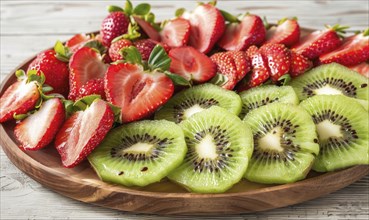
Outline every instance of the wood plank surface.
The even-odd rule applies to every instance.
[[[122,5],[125,1],[7,1],[1,0],[1,79],[25,59],[36,53],[53,45],[56,39],[65,40],[76,33],[98,30],[102,19],[107,15],[105,7],[110,4]],[[34,181],[20,171],[11,163],[2,150],[0,150],[0,182],[1,186],[0,219],[170,219],[171,217],[148,215],[139,215],[107,209],[69,199],[53,192]],[[369,26],[369,0],[346,1],[338,0],[294,1],[262,1],[219,1],[218,6],[232,13],[239,13],[247,11],[263,16],[267,16],[270,22],[274,22],[283,17],[290,16],[298,16],[301,26],[312,28],[322,28],[324,24],[334,24],[338,23],[351,26],[353,30],[363,30]],[[369,219],[369,175],[361,180],[333,194],[301,204],[260,213],[231,216],[235,219],[343,219]],[[175,9],[179,7],[191,8],[196,4],[192,1],[150,1],[159,19],[172,17]],[[180,219],[193,219],[193,217],[183,217]]]

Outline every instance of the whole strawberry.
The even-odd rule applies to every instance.
[[[38,74],[41,74],[41,72],[44,74],[46,79],[45,84],[50,85],[53,89],[52,93],[59,93],[65,97],[69,96],[68,95],[69,89],[69,74],[68,63],[60,60],[56,57],[57,53],[53,50],[46,50],[38,55],[29,65],[28,70],[37,70]]]
[[[104,90],[104,79],[100,78],[96,79],[92,79],[90,80],[79,89],[79,91],[77,99],[83,98],[84,96],[93,95],[93,94],[102,96],[100,97],[105,100],[106,98]]]
[[[266,39],[267,37],[266,43],[272,43],[283,44],[288,47],[289,47],[295,44],[299,41],[300,37],[300,27],[297,21],[297,18],[287,19],[289,18],[284,18],[279,21],[278,20],[278,25],[275,27],[271,27],[267,32]]]
[[[120,51],[124,48],[132,45],[132,42],[130,40],[126,39],[120,39],[120,40],[113,42],[110,47],[108,51],[110,59],[115,62],[116,61],[124,59]]]
[[[282,76],[289,73],[290,67],[290,52],[288,48],[284,45],[282,44],[276,44],[268,43],[259,48],[260,52],[266,61],[268,65],[269,70],[272,81],[277,82],[280,78]]]
[[[102,39],[102,41],[103,45],[108,47],[110,46],[113,39],[127,32],[130,21],[129,18],[124,12],[120,11],[114,11],[116,12],[111,12],[103,21],[101,25],[101,28],[100,32]]]
[[[143,60],[147,61],[154,47],[159,44],[160,45],[164,48],[164,50],[168,53],[170,49],[170,47],[164,43],[160,43],[154,40],[150,39],[144,39],[140,40],[133,42],[134,46],[137,48],[141,55]]]

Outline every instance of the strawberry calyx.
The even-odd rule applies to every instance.
[[[367,29],[362,32],[363,36],[369,36],[369,28]]]
[[[241,22],[239,18],[224,10],[220,10],[219,8],[219,10],[224,18],[226,22],[227,20],[230,23],[239,23]]]
[[[325,25],[326,29],[330,30],[335,31],[340,38],[344,38],[344,34],[346,33],[346,29],[351,28],[348,26],[342,26],[338,24],[337,24],[333,26],[327,25]]]
[[[91,40],[93,41],[89,41],[84,44],[83,47],[88,47],[93,49],[102,55],[104,55],[107,51],[107,49],[100,41],[96,40]]]
[[[70,51],[69,47],[65,46],[64,46],[62,42],[58,40],[55,44],[54,47],[54,51],[56,52],[55,57],[59,60],[63,62],[69,62],[69,60],[72,55],[72,53]]]
[[[209,81],[209,83],[220,86],[221,88],[224,85],[229,81],[227,76],[218,72],[217,72],[215,76]]]

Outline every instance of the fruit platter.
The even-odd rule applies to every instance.
[[[139,213],[182,215],[197,214],[235,214],[268,210],[295,204],[322,196],[342,188],[369,174],[368,88],[369,66],[369,28],[356,33],[346,34],[349,27],[336,24],[328,25],[320,30],[311,30],[300,27],[297,18],[284,18],[273,24],[249,11],[236,16],[217,7],[216,1],[194,5],[193,10],[177,9],[174,17],[158,22],[148,3],[134,5],[128,0],[123,6],[110,6],[98,32],[77,34],[65,42],[56,40],[54,47],[43,51],[21,64],[3,80],[0,91],[0,143],[7,156],[18,168],[46,187],[73,199],[114,209]]]

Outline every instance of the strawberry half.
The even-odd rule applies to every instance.
[[[206,54],[212,49],[216,42],[220,39],[224,32],[225,28],[225,22],[223,17],[219,10],[214,6],[210,4],[201,4],[203,5],[198,5],[192,13],[185,12],[182,16],[182,18],[186,19],[190,22],[191,28],[190,30],[189,45],[192,46],[199,51]]]
[[[53,93],[59,93],[66,97],[68,96],[69,88],[69,74],[68,63],[64,62],[60,60],[56,57],[57,53],[53,50],[46,50],[38,55],[29,65],[27,72],[30,70],[37,70],[38,74],[41,74],[41,71],[45,76],[46,80],[45,83],[53,88]]]
[[[33,109],[37,102],[40,97],[40,93],[37,85],[35,81],[27,82],[27,79],[24,79],[11,84],[3,94],[0,99],[0,123],[7,121],[12,120],[14,114],[24,114]]]
[[[228,51],[227,53],[231,55],[234,61],[236,70],[237,72],[237,82],[238,82],[244,78],[247,73],[251,70],[251,66],[249,57],[246,55],[244,51]]]
[[[69,78],[70,86],[70,93],[68,99],[75,100],[78,95],[78,92],[82,86],[86,84],[88,80],[103,78],[107,69],[107,65],[103,62],[100,54],[95,50],[91,48],[87,47],[83,47],[73,54],[70,60],[69,66],[70,70]]]
[[[138,16],[133,16],[134,19],[141,28],[149,38],[156,41],[160,41],[161,39],[159,32],[147,21],[146,21]]]
[[[310,60],[300,54],[295,53],[297,52],[291,51],[291,61],[290,72],[289,74],[293,77],[299,76],[307,71],[312,68],[313,64]]]
[[[343,43],[340,47],[333,51],[329,53],[323,55],[319,57],[319,61],[324,64],[334,62],[347,66],[357,65],[358,64],[369,60],[369,28],[365,32],[349,37],[343,41]]]
[[[37,150],[45,147],[51,143],[59,129],[63,123],[65,119],[65,112],[63,104],[59,98],[53,98],[44,102],[38,111],[29,116],[18,124],[15,128],[14,132],[17,139],[20,143],[20,147],[26,150]]]
[[[266,31],[261,18],[259,16],[250,14],[246,14],[241,20],[235,23],[230,23],[227,27],[223,36],[218,43],[219,46],[224,49],[230,51],[235,51],[246,50],[249,46],[254,45],[260,45],[265,41]]]
[[[267,62],[271,78],[274,82],[277,82],[281,76],[282,76],[289,73],[290,67],[290,62],[291,58],[290,52],[288,48],[282,44],[266,44],[262,46],[259,50],[262,55]]]
[[[285,18],[279,21],[278,22],[278,26],[274,26],[270,28],[267,32],[266,39],[266,43],[284,44],[285,46],[289,47],[295,44],[299,41],[300,37],[300,27],[298,23],[296,18],[290,19]]]
[[[365,62],[362,63],[354,66],[348,67],[351,69],[355,71],[368,78],[369,78],[369,63]]]
[[[198,51],[192,47],[180,47],[172,49],[169,53],[169,56],[172,60],[170,67],[170,71],[181,76],[187,80],[192,80],[197,83],[202,83],[207,81],[214,77],[216,73],[216,67],[212,60],[204,54]]]
[[[101,25],[101,29],[100,32],[102,40],[103,45],[109,47],[113,39],[127,32],[130,21],[128,16],[123,12],[119,11],[114,11],[116,12],[111,12],[103,21]]]
[[[219,74],[223,75],[227,77],[227,82],[220,87],[222,87],[229,90],[232,90],[235,86],[238,81],[236,65],[232,55],[228,53],[224,52],[220,52],[212,55],[210,58],[216,65],[218,74]]]
[[[85,43],[91,39],[90,36],[89,36],[85,34],[77,34],[75,35],[65,43],[65,46],[69,48],[70,52],[73,53],[82,47],[84,43]]]
[[[250,48],[246,51],[246,54],[249,58],[251,60],[251,64],[252,72],[241,81],[237,86],[237,91],[240,92],[256,86],[260,85],[267,80],[270,76],[270,72],[269,72],[267,63],[257,47],[253,45],[253,46],[248,47]]]
[[[160,33],[161,37],[161,41],[166,44],[170,47],[179,47],[184,46],[187,44],[190,34],[190,29],[191,27],[189,21],[186,20],[182,18],[177,18],[168,22],[163,28]]]
[[[336,33],[345,32],[343,31],[349,27],[343,27],[336,25],[332,27],[326,26],[329,27],[325,30],[316,31],[311,33],[304,37],[295,45],[291,48],[297,53],[300,54],[309,59],[312,60],[322,55],[332,51],[338,48],[342,43],[340,36]]]
[[[124,48],[132,45],[132,42],[130,40],[126,39],[120,39],[120,40],[113,42],[112,42],[110,47],[108,51],[110,59],[115,62],[115,61],[122,60],[123,58],[121,53],[119,52]]]
[[[94,148],[98,146],[108,132],[112,127],[114,120],[114,113],[108,104],[104,100],[96,99],[86,110],[74,112],[70,118],[66,120],[57,134],[55,140],[55,146],[61,157],[62,163],[64,167],[70,168],[75,166],[81,162],[91,153]]]
[[[103,78],[100,78],[96,79],[91,79],[79,89],[78,96],[76,99],[77,100],[86,96],[95,94],[96,95],[100,95],[103,100],[105,100],[106,99],[104,87],[104,80]]]
[[[174,86],[170,78],[167,77],[164,73],[156,72],[145,72],[141,66],[135,64],[123,63],[124,64],[111,65],[108,69],[105,78],[105,91],[108,101],[121,108],[121,116],[122,122],[129,122],[138,120],[147,117],[163,104],[167,102],[174,92]]]

